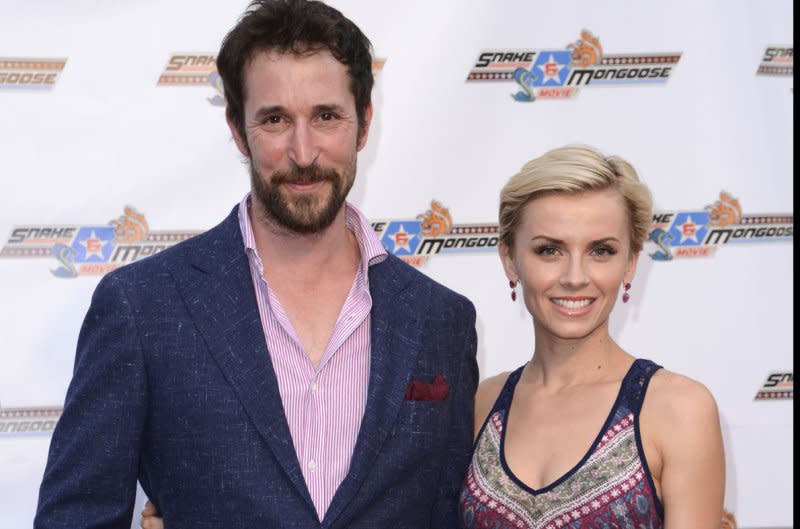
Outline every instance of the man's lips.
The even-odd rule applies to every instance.
[[[306,181],[286,182],[283,184],[293,190],[300,191],[307,191],[314,190],[323,185],[327,180],[319,180],[315,181]]]

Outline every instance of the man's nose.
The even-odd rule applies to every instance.
[[[290,141],[289,150],[289,158],[299,167],[308,167],[315,162],[319,154],[319,149],[314,132],[308,124],[301,121],[294,124]]]

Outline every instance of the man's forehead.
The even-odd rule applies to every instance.
[[[244,73],[248,72],[255,63],[270,64],[275,64],[283,62],[309,62],[321,59],[325,62],[332,65],[337,64],[345,68],[347,67],[335,58],[329,49],[324,46],[299,45],[289,49],[277,48],[256,49],[250,55],[244,66]]]
[[[312,50],[305,48],[304,53],[298,53],[273,49],[263,50],[253,55],[244,70],[243,91],[246,103],[254,104],[258,106],[291,106],[298,104],[305,106],[334,106],[345,108],[355,104],[350,84],[350,79],[347,67],[336,59],[327,48]]]

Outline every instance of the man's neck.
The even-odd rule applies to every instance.
[[[353,286],[361,258],[360,248],[356,236],[347,226],[345,220],[345,205],[341,208],[331,225],[317,234],[303,235],[276,228],[271,221],[258,213],[254,202],[248,211],[259,256],[263,265],[263,276],[285,312],[295,330],[305,352],[315,369],[319,366],[347,297]]]
[[[300,281],[310,280],[326,275],[324,271],[353,273],[360,257],[360,252],[356,238],[345,222],[345,208],[344,204],[331,224],[320,232],[309,234],[300,234],[276,225],[274,221],[261,210],[258,201],[254,200],[248,212],[256,244],[256,248],[264,268],[264,277],[272,276],[276,278],[290,276]]]

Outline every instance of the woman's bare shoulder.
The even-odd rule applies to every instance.
[[[650,439],[655,450],[651,455],[656,465],[662,501],[674,527],[708,527],[719,526],[719,518],[723,503],[725,474],[724,450],[718,409],[714,397],[705,385],[686,376],[661,369],[654,374],[644,401],[641,417],[642,436]]]
[[[674,427],[682,426],[686,427],[693,423],[698,426],[709,422],[718,424],[719,418],[716,402],[708,388],[702,383],[684,375],[663,369],[659,369],[652,377],[645,401],[648,410],[653,416],[657,417],[667,431]]]
[[[499,395],[506,381],[511,373],[510,371],[506,371],[487,378],[480,382],[476,393],[475,406],[476,431],[485,420],[494,403]]]

